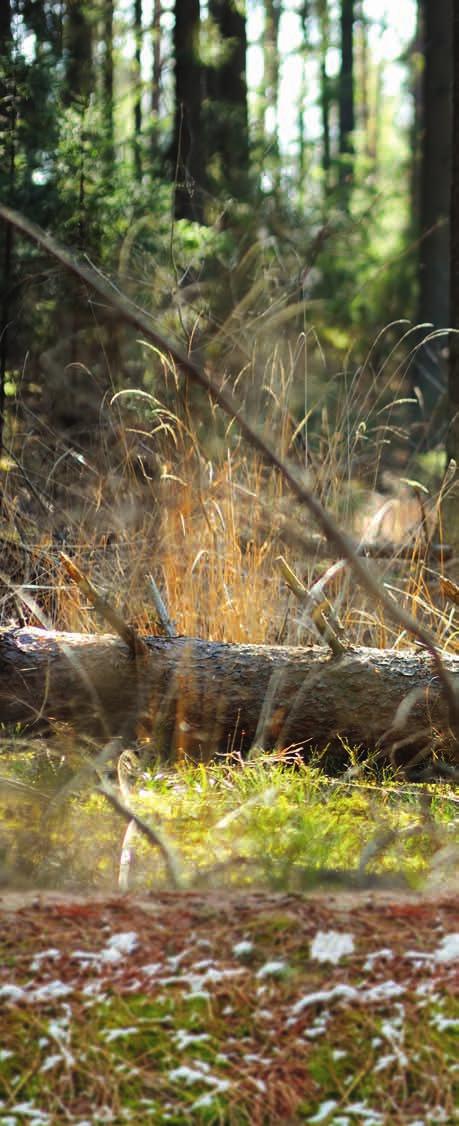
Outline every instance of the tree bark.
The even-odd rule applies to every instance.
[[[142,80],[141,62],[142,42],[142,0],[134,0],[134,40],[135,44],[134,63],[134,82],[135,86],[134,99],[134,131],[133,140],[134,174],[136,180],[139,184],[142,179]]]
[[[330,185],[329,183],[331,160],[331,145],[330,122],[331,96],[330,81],[327,69],[327,59],[330,43],[330,21],[328,5],[328,0],[319,0],[318,11],[320,26],[320,106],[322,126],[322,159],[321,159],[323,174],[324,194],[326,203]]]
[[[453,54],[451,45],[452,31],[452,0],[439,0],[436,4],[429,0],[421,0],[420,14],[424,61],[422,93],[422,136],[420,190],[420,270],[419,317],[420,323],[432,323],[435,328],[443,329],[448,326],[449,248],[448,216],[449,212],[451,171],[451,89]],[[427,419],[445,385],[444,340],[431,341],[421,352],[416,373],[423,391]]]
[[[450,297],[449,324],[453,330],[449,340],[448,402],[448,414],[449,426],[446,445],[447,459],[454,459],[459,467],[459,270],[459,23],[459,0],[453,0],[453,68],[451,168],[450,201],[450,236],[449,251]],[[459,473],[456,468],[455,479],[445,500],[443,515],[447,535],[450,539],[455,555],[459,556]]]
[[[66,0],[66,17],[64,27],[64,39],[66,50],[66,71],[63,95],[63,100],[66,105],[80,104],[81,108],[86,108],[94,86],[93,59],[92,28],[87,7],[84,0]]]
[[[174,135],[171,154],[174,163],[175,189],[175,218],[203,222],[203,212],[201,188],[204,177],[201,112],[202,108],[202,69],[199,54],[200,12],[199,0],[176,0],[174,32],[175,92]]]
[[[353,170],[354,143],[353,134],[355,127],[354,82],[354,0],[341,0],[341,64],[339,88],[339,144],[340,162],[339,177],[342,199],[345,206],[348,204]]]
[[[369,751],[385,745],[382,761],[387,761],[394,739],[410,739],[397,755],[397,762],[408,760],[428,741],[428,730],[447,731],[447,708],[430,658],[422,652],[367,649],[350,650],[342,658],[330,658],[327,650],[319,648],[292,648],[226,644],[191,638],[145,638],[150,655],[134,660],[125,644],[116,637],[59,633],[28,628],[0,633],[0,724],[9,725],[21,723],[38,730],[46,723],[71,723],[78,733],[106,739],[118,733],[132,739],[141,732],[150,733],[153,751],[171,759],[186,755],[207,761],[217,753],[247,753],[253,745],[273,749],[298,748],[306,759],[317,748],[326,748],[321,760],[327,768],[336,769],[349,759],[343,743]],[[397,709],[410,693],[414,693],[407,726],[388,739]],[[459,657],[447,657],[446,668],[459,680]]]
[[[246,65],[247,43],[245,4],[238,5],[232,0],[209,0],[209,13],[219,34],[222,55],[216,66],[207,68],[207,79],[209,102],[207,116],[207,159],[210,166],[215,157],[219,165],[216,186],[227,195],[229,191],[236,200],[244,200],[248,194],[249,149]]]
[[[281,0],[265,0],[265,21],[263,43],[264,71],[263,83],[264,91],[264,129],[266,152],[269,157],[267,162],[271,172],[274,192],[278,191],[280,187],[280,163],[278,125],[280,66],[279,46],[278,42],[281,14]]]
[[[4,191],[6,200],[12,204],[14,200],[16,153],[16,84],[14,75],[13,58],[12,12],[9,0],[5,0],[0,17],[0,154],[4,166],[0,184]],[[11,291],[13,268],[13,229],[4,228],[0,253],[2,275],[1,280],[0,349],[0,454],[3,448],[6,397],[5,390],[8,362],[8,345]]]
[[[103,109],[104,127],[104,150],[107,181],[111,182],[113,174],[114,156],[114,71],[113,54],[114,10],[114,0],[104,0],[103,17],[104,51],[102,65]]]
[[[151,30],[152,52],[153,56],[152,65],[151,104],[151,110],[153,118],[153,123],[156,127],[159,118],[160,102],[161,58],[161,0],[154,0],[153,9]],[[155,138],[154,155],[156,157],[156,140]]]

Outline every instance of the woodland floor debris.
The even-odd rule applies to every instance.
[[[160,893],[147,898],[94,898],[6,893],[0,901],[1,937],[0,1003],[2,1008],[2,1047],[0,1055],[0,1123],[18,1126],[25,1122],[56,1124],[66,1122],[130,1122],[243,1124],[325,1122],[335,1126],[454,1123],[459,1073],[454,1047],[459,1023],[459,985],[457,951],[459,912],[457,897],[338,895],[334,896],[223,892],[219,893]],[[323,965],[316,954],[327,947],[330,957]]]

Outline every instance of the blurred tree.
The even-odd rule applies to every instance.
[[[134,0],[134,40],[135,44],[134,61],[134,123],[133,144],[134,166],[134,175],[137,182],[141,182],[142,176],[142,83],[141,60],[143,30],[142,25],[142,0]]]
[[[159,118],[160,102],[161,62],[161,0],[154,0],[153,5],[151,32],[153,62],[152,69],[151,98],[151,109],[153,120],[152,132],[153,142],[153,156],[155,159],[156,153],[156,126]]]
[[[5,0],[0,8],[0,150],[2,157],[2,173],[0,182],[2,198],[10,204],[14,205],[15,169],[15,134],[16,96],[13,63],[12,11],[9,0]],[[0,453],[3,447],[4,414],[5,406],[5,385],[8,355],[8,333],[11,285],[12,279],[13,230],[10,225],[3,225],[1,235],[2,240],[1,253],[2,268],[0,342]]]
[[[102,104],[104,131],[105,170],[108,185],[112,179],[114,157],[114,74],[113,51],[114,5],[114,0],[103,0],[103,49],[102,72],[102,91],[103,97]]]
[[[449,311],[449,321],[451,329],[449,345],[448,396],[447,462],[453,460],[449,470],[455,470],[442,506],[443,528],[444,539],[451,544],[454,564],[453,578],[458,580],[459,540],[459,279],[459,0],[452,0],[452,82],[451,171],[449,264],[450,268]]]
[[[340,22],[341,40],[341,65],[339,87],[339,152],[340,156],[339,179],[341,190],[341,200],[344,206],[348,205],[354,165],[354,139],[353,135],[355,127],[354,90],[354,0],[341,0],[341,18]]]
[[[453,78],[451,151],[452,155],[450,209],[450,299],[449,322],[451,327],[448,387],[448,403],[449,425],[447,440],[447,457],[454,460],[459,467],[459,0],[452,0],[453,33],[452,38]],[[459,473],[456,467],[455,482],[445,503],[446,533],[448,540],[452,545],[456,561],[459,556]]]
[[[77,103],[83,108],[87,107],[90,95],[94,87],[92,23],[88,11],[86,0],[66,0],[66,12],[64,28],[65,68],[65,81],[62,93],[64,104],[69,105]]]
[[[263,89],[264,115],[264,130],[266,162],[271,169],[272,185],[275,194],[279,192],[281,167],[278,134],[278,112],[280,65],[278,37],[282,9],[281,0],[264,0],[265,16],[263,44],[264,62]]]
[[[218,33],[219,47],[214,65],[207,68],[208,95],[206,141],[208,162],[212,185],[230,194],[237,200],[244,200],[248,193],[249,171],[249,148],[246,61],[247,44],[245,7],[237,0],[209,0],[209,15]]]
[[[321,160],[323,173],[324,194],[327,198],[330,183],[330,174],[331,156],[330,133],[331,86],[327,68],[327,58],[330,45],[330,21],[328,0],[317,0],[320,40],[319,54],[320,58],[320,102],[322,133],[322,156]],[[303,14],[303,28],[305,24],[305,18]]]
[[[204,167],[202,137],[202,90],[203,72],[200,59],[200,0],[176,0],[173,40],[175,67],[175,95],[174,132],[171,151],[174,167],[174,208],[176,218],[203,221],[202,185],[204,180]]]
[[[449,315],[448,302],[449,281],[448,220],[450,197],[452,48],[451,44],[452,0],[420,0],[420,19],[424,66],[423,73],[421,114],[420,225],[421,242],[420,247],[419,316],[421,322],[430,322],[437,328],[447,328]],[[422,353],[419,370],[427,417],[445,383],[444,364],[444,341],[431,342]]]

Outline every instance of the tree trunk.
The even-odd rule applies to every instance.
[[[452,0],[438,0],[437,4],[428,0],[421,0],[421,33],[423,45],[424,65],[422,95],[422,146],[420,188],[420,278],[419,317],[420,323],[429,322],[436,328],[448,328],[449,313],[448,302],[449,280],[449,239],[448,220],[450,197],[451,155],[451,96],[452,62],[451,34],[452,20]],[[417,374],[423,392],[427,420],[446,382],[446,375],[444,359],[445,340],[429,342],[420,353]]]
[[[161,0],[154,0],[151,29],[152,51],[153,56],[151,94],[151,109],[153,117],[153,127],[155,128],[158,122],[160,106],[161,55]],[[155,150],[154,154],[156,157],[156,136],[155,139]]]
[[[133,140],[134,174],[136,180],[139,184],[142,179],[142,153],[141,149],[142,119],[142,81],[141,62],[142,40],[142,0],[134,0],[134,39],[135,43],[134,64],[134,133]]]
[[[447,459],[453,458],[459,467],[459,338],[457,334],[459,329],[459,0],[453,0],[453,57],[454,61],[453,76],[452,142],[451,147],[452,156],[450,210],[450,298],[449,325],[456,331],[451,333],[449,343],[448,403],[449,427],[447,439]],[[456,468],[456,477],[444,504],[444,517],[447,534],[455,555],[459,557],[459,474]]]
[[[371,159],[370,131],[369,71],[368,23],[364,3],[360,2],[357,28],[358,36],[357,42],[358,62],[358,100],[359,118],[363,139],[363,149],[366,157]]]
[[[281,0],[265,0],[265,22],[263,42],[264,72],[263,80],[264,92],[264,131],[266,150],[268,158],[267,165],[271,172],[274,192],[278,191],[280,186],[280,163],[278,133],[278,111],[280,68],[278,41],[281,12]]]
[[[13,51],[12,14],[9,0],[5,0],[0,15],[0,110],[1,124],[0,151],[3,161],[4,172],[2,177],[5,196],[5,201],[12,205],[14,201],[16,150],[16,86],[13,67]],[[3,228],[2,243],[0,252],[2,265],[1,295],[0,350],[0,454],[3,448],[6,397],[5,390],[8,362],[8,344],[11,292],[13,268],[13,230],[8,226]]]
[[[354,149],[353,134],[355,127],[354,92],[354,57],[353,44],[354,22],[354,0],[341,0],[341,65],[339,91],[339,127],[340,181],[343,203],[347,205],[353,170],[353,157]]]
[[[203,211],[199,187],[202,183],[204,174],[202,148],[201,106],[202,102],[202,69],[199,56],[200,9],[199,0],[176,0],[175,7],[174,42],[175,76],[175,104],[174,135],[172,147],[175,181],[175,215],[177,219],[203,220]]]
[[[113,55],[113,36],[114,0],[104,0],[103,19],[104,45],[103,66],[103,105],[104,127],[104,143],[106,174],[109,184],[112,178],[114,159],[114,78]]]
[[[331,104],[330,81],[327,69],[327,59],[330,43],[330,23],[328,5],[328,0],[320,0],[319,7],[320,37],[320,106],[322,126],[322,165],[325,201],[326,205],[330,185],[329,182],[331,159],[330,124],[330,112]]]
[[[63,99],[66,105],[79,103],[82,108],[86,109],[93,86],[92,30],[87,8],[84,0],[66,0],[66,18],[64,28],[64,41],[66,52],[66,72]]]
[[[219,33],[222,53],[218,65],[207,70],[209,90],[209,117],[207,130],[208,146],[207,156],[210,162],[216,157],[220,166],[219,186],[226,194],[230,193],[237,199],[246,199],[248,187],[249,153],[246,67],[247,40],[245,15],[241,6],[230,0],[209,0],[209,13]]]
[[[39,729],[44,722],[71,723],[81,737],[88,733],[103,739],[119,733],[131,739],[140,732],[150,732],[153,749],[169,758],[186,755],[206,760],[218,753],[247,753],[251,746],[298,748],[306,758],[317,748],[325,748],[321,761],[332,770],[348,760],[343,743],[371,750],[387,737],[399,705],[414,693],[407,726],[396,733],[399,740],[409,736],[406,746],[397,752],[397,761],[408,760],[426,743],[431,728],[445,732],[448,726],[447,711],[430,659],[424,652],[365,649],[351,650],[340,658],[330,658],[326,649],[233,645],[188,638],[145,638],[151,656],[133,659],[124,643],[115,637],[57,633],[34,629],[4,631],[0,636],[0,723],[7,725],[21,723]],[[448,657],[445,662],[449,671],[459,678],[459,658]],[[391,745],[386,738],[383,758],[387,759]]]

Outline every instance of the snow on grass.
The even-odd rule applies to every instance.
[[[354,949],[354,939],[352,934],[330,930],[326,932],[318,931],[311,943],[310,948],[311,958],[322,963],[326,962],[337,964],[343,956],[353,953]]]
[[[112,934],[104,951],[101,952],[101,957],[103,961],[111,962],[117,962],[123,959],[127,955],[133,954],[139,945],[138,934],[134,931],[129,931],[116,934]]]
[[[123,961],[126,957],[135,952],[139,944],[137,933],[133,931],[131,932],[123,932],[111,935],[105,947],[101,951],[97,952],[81,950],[74,950],[72,953],[72,958],[79,962],[83,968],[90,965],[94,967],[106,965],[114,965]]]
[[[155,976],[162,970],[163,966],[161,962],[155,962],[144,965],[141,969],[140,973],[141,972],[149,977]]]
[[[26,996],[26,1000],[40,1003],[50,1001],[61,999],[72,994],[73,991],[71,987],[58,979],[56,979],[34,989]]]
[[[208,1041],[210,1037],[208,1033],[190,1033],[186,1030],[182,1029],[178,1029],[174,1036],[175,1043],[179,1051],[185,1051],[189,1046]]]
[[[355,987],[344,984],[339,984],[328,990],[321,990],[307,994],[293,1005],[291,1011],[293,1017],[297,1017],[307,1008],[318,1005],[332,1003],[336,1001],[346,1000],[350,1002],[358,1001],[360,997],[359,990]]]
[[[102,1034],[106,1042],[109,1043],[137,1034],[142,1030],[136,1026],[129,1026],[124,1028],[108,1029],[103,1030]]]
[[[233,955],[238,958],[243,958],[248,956],[252,953],[254,949],[254,945],[252,941],[248,940],[242,940],[233,945]]]
[[[56,979],[34,989],[30,989],[30,986],[25,987],[19,986],[13,983],[0,986],[0,999],[11,1004],[16,1004],[21,1002],[32,1003],[36,1002],[38,1003],[56,1000],[69,996],[72,992],[72,988],[58,979]]]
[[[39,952],[35,955],[31,963],[30,968],[32,972],[40,971],[44,962],[49,961],[54,961],[61,957],[61,951],[55,948],[49,948],[49,949]]]
[[[430,1020],[431,1025],[441,1032],[450,1030],[459,1032],[459,1019],[445,1017],[439,1013],[435,1013]]]
[[[368,972],[372,972],[374,967],[375,963],[382,961],[389,961],[394,957],[393,952],[390,948],[383,948],[369,954],[363,966],[363,969]]]
[[[291,1013],[293,1019],[299,1016],[307,1008],[325,1004],[330,1005],[336,1002],[343,1002],[367,1004],[379,1003],[401,996],[405,993],[405,987],[391,980],[390,980],[369,988],[351,986],[344,983],[336,985],[328,990],[323,990],[307,994],[292,1006]]]
[[[26,1120],[36,1126],[47,1126],[51,1121],[50,1115],[42,1111],[30,1102],[22,1102],[16,1104],[10,1108],[11,1114],[1,1118],[2,1126],[9,1126],[10,1122],[15,1125]]]
[[[360,990],[360,996],[361,1000],[367,1003],[376,1003],[402,996],[406,991],[405,986],[399,984],[392,980],[388,980],[372,987],[366,990]]]
[[[435,952],[435,957],[436,961],[444,963],[449,962],[459,961],[459,932],[455,932],[444,936],[439,946]]]
[[[288,967],[288,964],[283,960],[273,960],[267,962],[257,971],[256,976],[258,979],[262,979],[270,977],[279,977],[283,975]]]
[[[14,984],[6,984],[0,987],[0,1000],[3,1000],[12,1004],[27,1000],[28,996],[26,991],[23,987],[17,986]]]
[[[173,1069],[169,1072],[168,1077],[171,1082],[184,1085],[186,1088],[200,1083],[212,1088],[212,1095],[219,1094],[227,1091],[231,1085],[229,1080],[221,1079],[210,1072],[209,1065],[201,1061],[193,1061],[193,1066],[183,1065]]]
[[[321,1123],[328,1118],[331,1113],[338,1107],[337,1100],[329,1099],[321,1103],[313,1117],[310,1117],[307,1121],[311,1124],[317,1124]]]

